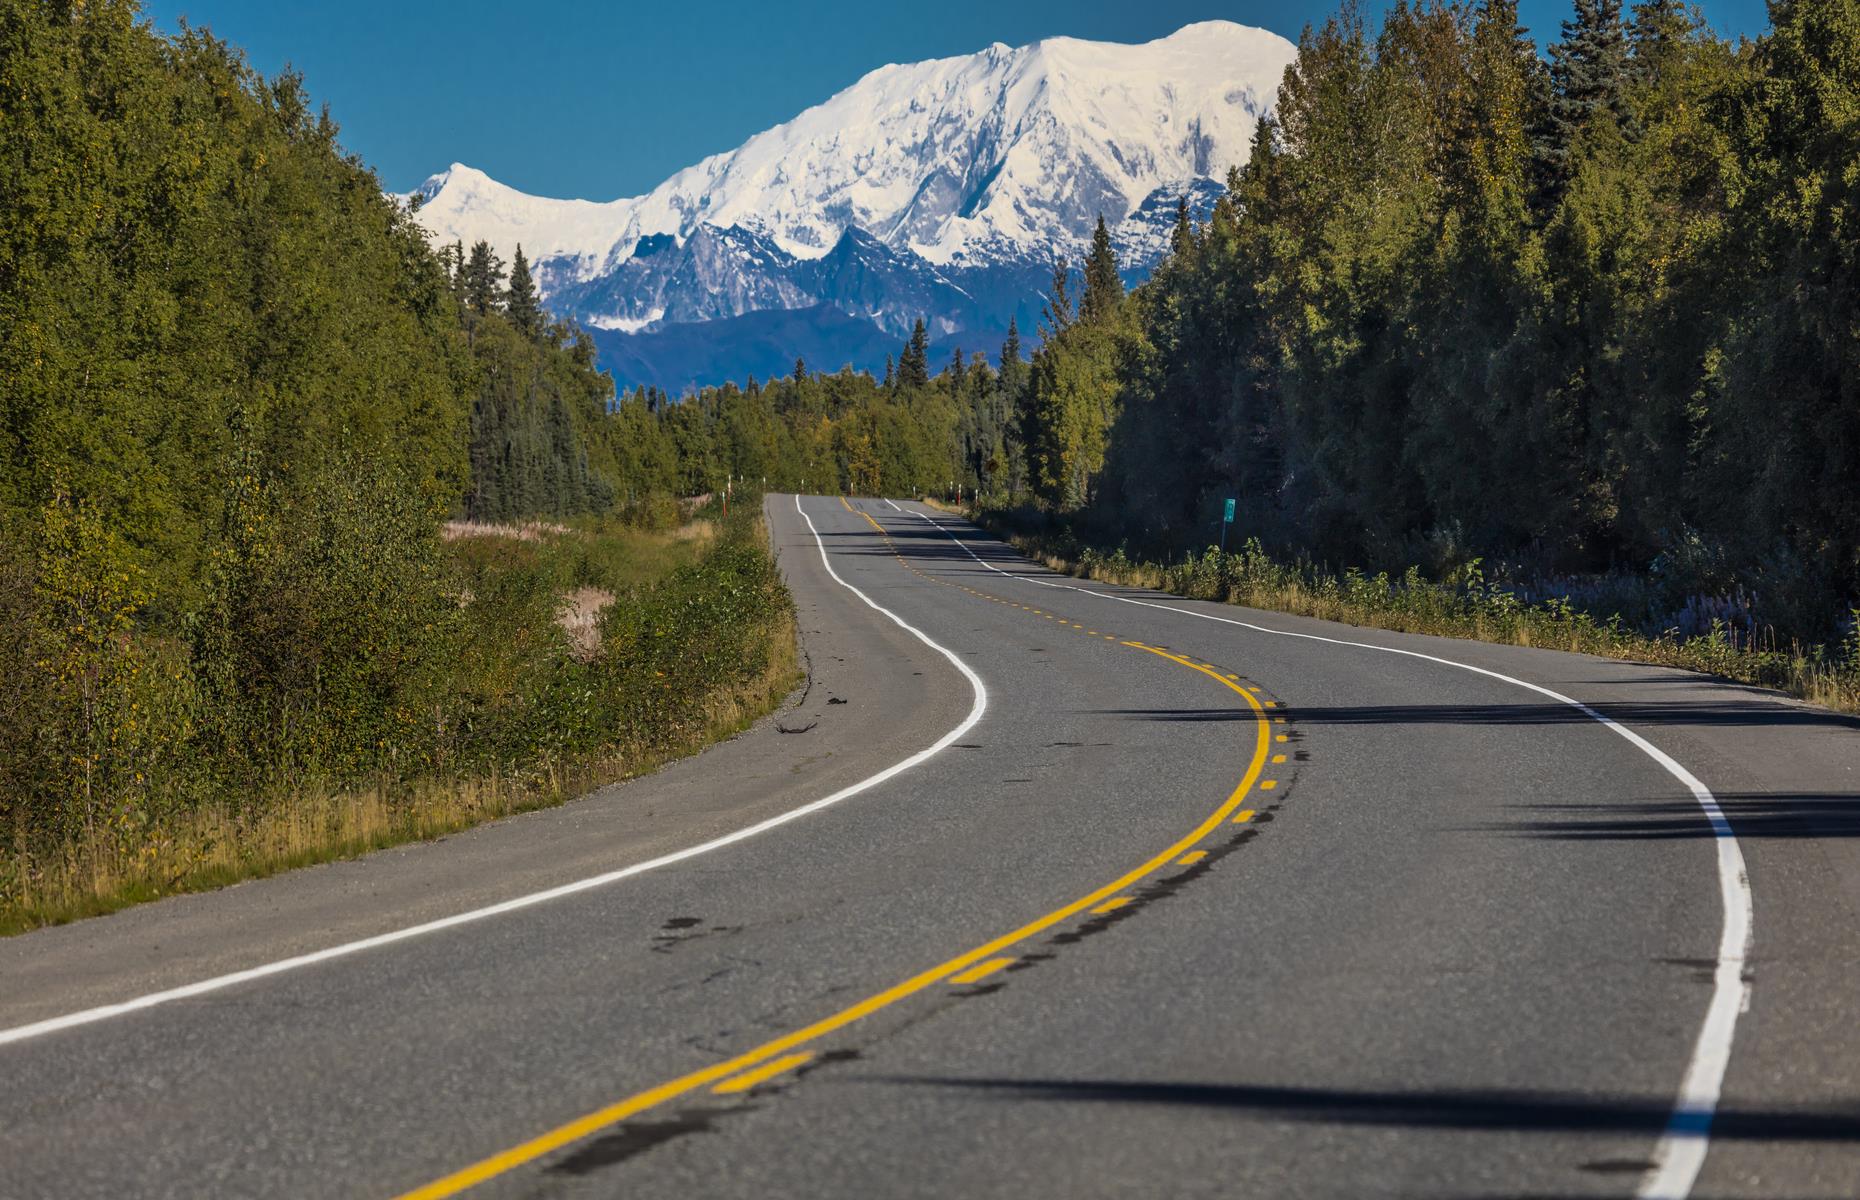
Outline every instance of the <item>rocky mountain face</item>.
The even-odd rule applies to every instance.
[[[418,218],[438,242],[488,240],[506,259],[522,244],[552,310],[589,326],[622,387],[649,382],[670,389],[790,369],[743,339],[741,317],[781,311],[791,316],[751,326],[794,330],[798,313],[839,314],[820,326],[815,367],[874,366],[871,349],[903,335],[922,316],[941,342],[991,350],[1013,315],[1031,332],[1057,256],[1077,261],[1100,215],[1110,224],[1127,278],[1142,278],[1162,256],[1180,197],[1205,216],[1228,170],[1241,163],[1296,48],[1271,32],[1224,22],[1206,22],[1145,45],[1118,45],[1057,38],[1014,49],[998,44],[974,55],[878,69],[816,108],[677,174],[645,196],[602,203],[529,197],[459,163],[417,188]]]

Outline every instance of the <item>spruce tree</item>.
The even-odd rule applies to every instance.
[[[1055,262],[1051,289],[1043,309],[1042,335],[1049,341],[1071,326],[1076,316],[1069,293],[1069,265],[1063,257]]]
[[[1178,200],[1175,223],[1171,235],[1171,255],[1182,256],[1192,243],[1192,228],[1187,194],[1185,192]]]
[[[480,240],[472,247],[464,273],[464,296],[467,307],[482,316],[499,310],[504,274],[502,262],[492,250],[487,241]]]
[[[915,323],[912,334],[899,361],[897,382],[902,388],[910,389],[927,387],[929,381],[927,328],[920,317]]]
[[[893,356],[888,353],[885,360],[884,374],[881,387],[889,391],[894,385],[894,363]]]
[[[449,283],[451,292],[455,301],[462,305],[466,302],[465,292],[467,256],[461,240],[455,240],[450,250],[450,270]]]
[[[1080,304],[1080,320],[1096,323],[1109,317],[1116,309],[1124,294],[1122,279],[1119,275],[1107,225],[1100,214],[1085,267],[1084,291]]]
[[[797,385],[805,383],[809,377],[807,365],[802,357],[797,357],[793,371],[793,382]]]
[[[1611,120],[1631,133],[1626,91],[1629,80],[1628,46],[1619,0],[1575,0],[1575,19],[1563,23],[1561,40],[1550,47],[1549,92],[1543,115],[1533,138],[1533,159],[1540,199],[1547,204],[1557,200],[1572,174],[1571,150],[1580,133],[1597,120]]]
[[[1633,75],[1638,81],[1658,83],[1672,69],[1684,53],[1685,42],[1694,30],[1694,19],[1683,0],[1643,0],[1633,6],[1629,34]]]
[[[543,316],[536,288],[520,243],[515,249],[505,307],[507,317],[519,331],[533,338],[542,332]]]

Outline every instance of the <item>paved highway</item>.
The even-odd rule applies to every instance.
[[[1798,1200],[1860,1193],[1860,730],[1850,718],[1686,674],[1559,653],[1381,633],[1069,580],[1036,568],[960,520],[900,501],[776,497],[769,520],[799,610],[812,680],[788,710],[741,737],[647,779],[469,834],[0,942],[0,1196],[809,1196],[1705,1197]]]

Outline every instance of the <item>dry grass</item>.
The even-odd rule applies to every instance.
[[[110,912],[172,894],[208,890],[309,865],[353,858],[389,846],[438,837],[513,814],[554,806],[610,783],[639,776],[742,731],[775,709],[800,681],[793,616],[785,616],[769,631],[771,654],[768,669],[747,684],[712,696],[701,728],[668,749],[576,763],[544,762],[521,774],[438,779],[345,792],[304,792],[278,803],[254,806],[260,815],[248,817],[222,809],[203,810],[175,819],[160,835],[128,853],[114,839],[91,843],[31,880],[16,902],[0,911],[0,936]]]
[[[572,590],[563,599],[556,619],[570,643],[570,651],[577,660],[584,662],[592,661],[600,651],[599,617],[603,610],[615,600],[614,593],[597,587],[584,586]]]
[[[532,521],[519,524],[496,523],[473,521],[454,520],[445,522],[441,528],[441,536],[444,540],[453,541],[474,537],[500,537],[529,542],[540,542],[547,536],[561,535],[569,531],[567,526],[552,522]]]

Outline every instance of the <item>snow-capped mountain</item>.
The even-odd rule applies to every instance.
[[[1257,122],[1270,108],[1295,46],[1269,31],[1219,21],[1195,24],[1147,45],[1123,45],[1054,38],[1016,49],[998,43],[974,55],[880,68],[817,107],[677,174],[645,196],[602,203],[529,197],[459,163],[417,188],[418,218],[438,242],[488,240],[507,260],[519,243],[534,263],[549,306],[611,336],[649,335],[670,326],[732,319],[763,310],[829,307],[898,334],[921,316],[944,338],[997,333],[1017,310],[1026,321],[1058,255],[1076,259],[1099,215],[1112,224],[1127,273],[1143,275],[1159,257],[1180,196],[1204,212],[1229,169],[1245,160]]]

